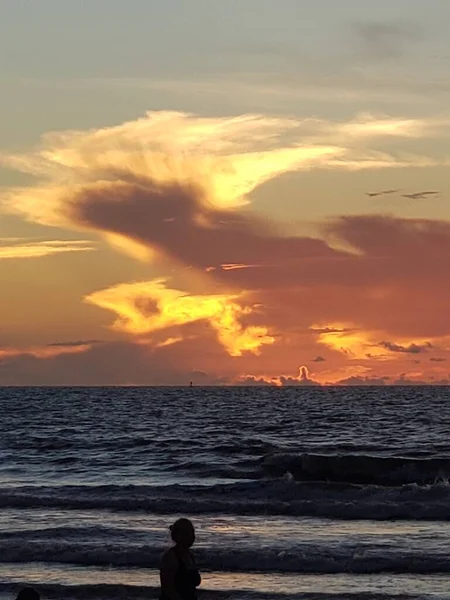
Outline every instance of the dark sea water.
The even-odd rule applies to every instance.
[[[21,583],[36,585],[47,598],[149,598],[157,596],[159,557],[169,543],[168,527],[178,515],[191,517],[197,529],[196,556],[203,573],[203,598],[311,598],[317,600],[329,598],[450,598],[450,388],[381,388],[93,388],[0,388],[0,597],[11,597]]]

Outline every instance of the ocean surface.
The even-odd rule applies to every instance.
[[[168,527],[179,515],[191,517],[197,529],[196,557],[203,574],[202,599],[389,599],[450,598],[450,388],[374,388],[27,388],[0,388],[0,598],[11,598],[24,583],[38,587],[44,598],[150,598],[158,596],[158,565],[161,554],[170,544]]]

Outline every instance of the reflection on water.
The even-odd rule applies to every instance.
[[[322,575],[292,575],[276,574],[211,572],[204,574],[202,589],[214,591],[228,591],[238,596],[237,592],[260,592],[264,594],[283,594],[287,596],[303,594],[338,595],[352,594],[403,595],[450,598],[450,575],[433,576],[422,576],[402,574],[398,575],[354,575],[344,574]],[[107,584],[157,588],[159,584],[158,572],[154,570],[59,566],[42,563],[33,564],[5,565],[0,564],[0,578],[4,583],[20,584],[25,581],[29,584],[38,586],[44,584],[79,586]]]

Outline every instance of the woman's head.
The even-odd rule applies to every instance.
[[[172,539],[178,546],[189,548],[194,544],[195,540],[195,531],[194,527],[192,523],[189,519],[183,518],[179,518],[174,524],[170,526],[170,530]]]
[[[30,587],[25,587],[20,590],[17,596],[16,600],[40,600],[40,595],[34,588]]]

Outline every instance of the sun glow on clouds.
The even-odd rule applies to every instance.
[[[105,233],[104,236],[106,240],[110,245],[110,246],[127,255],[141,262],[148,263],[154,258],[155,254],[149,247],[139,243],[122,235],[110,233]]]
[[[44,359],[53,358],[65,354],[78,354],[86,352],[91,348],[93,344],[88,342],[86,343],[81,343],[76,345],[36,346],[22,348],[0,347],[0,360],[14,358],[16,357],[29,356],[40,359]]]
[[[333,323],[322,326],[313,325],[312,330],[316,329],[321,332],[318,335],[318,342],[326,346],[332,350],[346,354],[350,358],[363,359],[370,353],[371,357],[382,358],[386,356],[386,350],[377,346],[373,341],[370,332],[361,331],[356,329],[354,324],[340,324]]]
[[[318,332],[317,341],[330,349],[344,354],[351,359],[365,359],[386,361],[398,359],[398,354],[418,354],[434,347],[429,338],[419,338],[402,337],[394,343],[383,341],[383,336],[388,335],[383,332],[359,330],[354,324],[331,323],[324,326],[313,326],[310,330]],[[436,340],[437,344],[447,346],[448,340],[445,336]]]
[[[84,132],[74,131],[47,134],[43,139],[42,146],[32,153],[21,155],[2,155],[0,162],[9,167],[35,175],[45,183],[40,187],[13,190],[8,203],[11,209],[43,224],[77,226],[70,217],[67,192],[70,185],[72,202],[77,202],[77,197],[91,186],[119,182],[137,182],[161,188],[174,184],[196,189],[201,200],[219,208],[236,207],[246,202],[248,194],[263,183],[288,171],[327,166],[349,169],[390,166],[398,163],[406,167],[408,160],[398,161],[387,153],[374,155],[370,148],[360,145],[371,138],[391,136],[408,137],[419,135],[425,125],[419,120],[376,118],[366,114],[348,123],[337,123],[306,119],[302,120],[273,118],[257,115],[248,115],[232,118],[202,118],[183,113],[157,112],[147,113],[146,117],[117,126]]]
[[[259,185],[289,170],[308,168],[342,152],[338,147],[317,144],[308,145],[300,138],[291,141],[282,138],[292,130],[298,129],[300,123],[287,119],[272,119],[258,115],[235,118],[201,118],[181,113],[148,113],[145,118],[114,127],[86,132],[69,132],[44,136],[42,148],[31,154],[16,156],[3,156],[2,161],[7,166],[32,174],[51,183],[43,188],[16,190],[11,199],[17,211],[45,224],[68,224],[61,206],[66,185],[87,186],[93,183],[123,181],[146,182],[156,186],[177,185],[196,188],[205,202],[222,208],[239,206],[246,201],[245,197]]]
[[[345,135],[357,137],[397,136],[402,137],[419,137],[426,131],[427,126],[423,121],[416,119],[403,119],[375,118],[369,114],[364,114],[348,123],[340,126],[340,132]]]
[[[245,352],[258,353],[263,344],[272,344],[274,340],[265,327],[245,326],[239,320],[253,312],[250,307],[242,307],[238,302],[241,295],[189,295],[177,290],[166,287],[166,282],[161,279],[152,281],[118,285],[92,294],[85,298],[87,302],[114,312],[118,317],[113,326],[116,330],[137,335],[141,335],[198,321],[207,321],[216,332],[218,340],[231,356],[240,356]],[[170,338],[172,344],[181,341],[178,337]]]
[[[258,186],[286,172],[317,168],[362,169],[430,165],[433,161],[427,157],[407,156],[400,158],[380,149],[383,139],[421,137],[432,126],[419,120],[378,118],[365,114],[347,123],[270,118],[254,114],[231,118],[202,118],[182,113],[160,112],[114,127],[82,132],[73,131],[45,135],[39,149],[28,154],[0,157],[0,163],[38,177],[36,186],[9,190],[4,207],[36,223],[98,233],[114,248],[146,263],[158,256],[191,269],[193,279],[173,288],[166,278],[134,283],[125,283],[89,294],[84,300],[116,314],[115,329],[142,340],[145,335],[204,320],[215,332],[219,343],[232,356],[256,353],[283,337],[272,333],[272,326],[248,325],[257,303],[255,290],[286,287],[286,293],[277,309],[279,314],[291,301],[301,303],[294,289],[301,282],[307,288],[329,280],[344,286],[355,281],[364,288],[370,287],[366,269],[357,270],[365,255],[378,260],[380,253],[364,245],[349,254],[345,249],[352,245],[343,233],[340,253],[321,239],[286,237],[262,226],[256,217],[238,210]],[[350,358],[374,358],[382,360],[394,354],[379,342],[390,337],[375,333],[368,327],[329,327],[317,335],[317,342]],[[374,228],[374,239],[379,240],[378,229],[386,223],[369,218],[367,222],[345,219],[345,227],[356,233],[363,231],[363,241],[371,238],[362,230]],[[59,246],[46,244],[47,252],[87,249],[81,241]],[[168,333],[166,342],[154,342],[161,347],[176,345],[184,335]],[[194,277],[206,282],[207,295],[193,292]],[[346,299],[337,318],[348,319]],[[397,222],[386,233],[395,238]],[[400,344],[419,343],[401,338]],[[22,253],[39,251],[35,244],[34,250],[21,249]],[[323,318],[315,313],[311,321]],[[387,272],[384,263],[378,272]],[[404,277],[404,264],[399,271]]]
[[[70,252],[86,252],[94,250],[94,246],[92,242],[80,240],[70,241],[66,240],[32,241],[26,239],[14,238],[0,238],[0,260],[5,259],[32,258],[40,258],[46,256]]]

